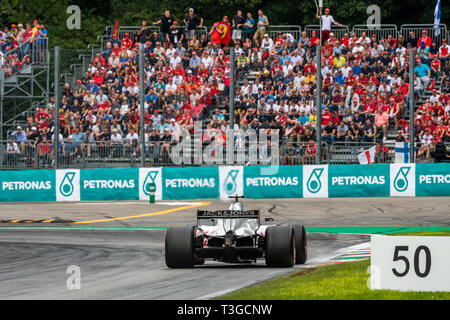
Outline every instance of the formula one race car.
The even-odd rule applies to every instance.
[[[245,211],[242,204],[239,200],[242,196],[231,196],[234,200],[228,210],[208,211],[197,210],[197,224],[192,227],[171,227],[167,230],[165,240],[165,257],[166,265],[171,268],[187,268],[204,264],[206,259],[211,259],[215,261],[230,263],[256,263],[257,259],[264,258],[267,266],[272,267],[291,267],[295,264],[304,264],[307,259],[307,245],[305,229],[302,225],[285,226],[275,225],[260,225],[260,215],[259,210],[251,210]],[[208,219],[212,224],[208,225],[199,223]]]

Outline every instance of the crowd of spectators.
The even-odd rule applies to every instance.
[[[37,60],[43,60],[43,51],[46,47],[47,31],[44,25],[37,20],[34,20],[32,24],[28,23],[24,25],[20,23],[11,25],[10,27],[6,26],[0,32],[0,68],[4,71],[5,78],[20,71],[23,67],[25,65]]]
[[[405,116],[410,90],[414,90],[414,100],[421,101],[427,88],[433,90],[433,96],[417,108],[415,115],[415,139],[419,144],[418,156],[429,157],[437,142],[450,142],[450,49],[445,39],[440,43],[434,42],[425,29],[420,36],[413,33],[382,38],[364,32],[359,36],[350,32],[339,39],[331,30],[331,24],[338,24],[326,9],[324,16],[318,12],[317,17],[323,20],[322,38],[323,42],[321,67],[315,62],[316,48],[320,41],[319,34],[303,32],[298,40],[291,33],[281,32],[272,39],[268,33],[269,19],[260,9],[255,17],[240,10],[230,19],[226,16],[212,26],[208,34],[197,39],[195,29],[203,25],[203,19],[191,8],[184,21],[176,21],[167,10],[161,19],[151,24],[160,26],[160,32],[152,32],[144,19],[139,31],[131,35],[127,33],[121,38],[114,34],[103,51],[96,55],[82,79],[78,79],[74,88],[67,83],[63,89],[59,108],[60,136],[65,142],[59,146],[64,159],[69,163],[84,151],[87,156],[100,155],[106,157],[137,156],[142,152],[155,161],[166,161],[172,145],[178,143],[183,129],[194,132],[194,121],[203,120],[203,143],[226,139],[225,130],[229,127],[228,100],[230,85],[230,47],[235,47],[237,79],[243,82],[235,91],[235,129],[253,129],[257,132],[279,130],[283,145],[283,163],[312,163],[316,158],[315,133],[320,130],[325,143],[329,146],[336,142],[349,143],[376,143],[383,146],[378,149],[384,152],[389,128],[397,129],[396,142],[409,141],[409,124]],[[51,140],[53,136],[55,104],[53,99],[47,106],[41,108],[26,129],[26,138],[34,148],[39,142]],[[316,80],[317,71],[322,75],[320,106],[322,114],[322,127],[317,129]],[[410,47],[415,49],[414,87],[410,88],[408,77]],[[140,47],[144,52],[145,88],[140,88],[138,67]],[[146,150],[140,150],[140,117],[144,117]],[[142,89],[145,95],[144,115],[139,112],[139,95]],[[45,143],[45,151],[50,162],[52,158],[52,146]],[[26,149],[12,145],[11,149],[27,153]],[[254,72],[255,79],[249,82],[248,71]],[[436,80],[443,80],[439,91],[436,87]]]

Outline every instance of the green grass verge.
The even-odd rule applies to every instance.
[[[225,300],[337,300],[335,299],[344,300],[450,300],[450,292],[405,292],[386,290],[370,290],[367,285],[370,275],[367,271],[370,265],[370,260],[330,265],[310,269],[306,269],[269,280],[225,295],[218,298]],[[426,232],[415,233],[406,233],[402,235],[427,236],[450,236],[450,231]]]

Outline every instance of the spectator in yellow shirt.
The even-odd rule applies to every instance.
[[[32,31],[31,32],[31,36],[32,40],[36,40],[38,38],[39,34],[39,27],[38,20],[34,20],[33,25]]]
[[[308,84],[313,84],[311,85],[315,84],[315,75],[311,73],[313,72],[310,70],[309,69],[307,76],[305,78],[305,83]]]
[[[333,64],[335,67],[340,69],[341,68],[345,65],[344,64],[346,61],[345,57],[339,54],[337,54],[333,61]]]

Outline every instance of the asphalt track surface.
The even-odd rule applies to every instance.
[[[142,202],[77,203],[0,204],[0,221],[27,221],[31,223],[0,223],[0,299],[206,299],[295,270],[267,268],[262,261],[255,265],[232,265],[210,262],[193,269],[167,269],[164,260],[164,230],[138,228],[189,224],[194,222],[197,208],[212,210],[227,207],[219,201],[192,201],[188,202],[152,205]],[[245,200],[245,209],[260,209],[263,217],[274,218],[272,223],[302,223],[308,226],[365,226],[369,225],[398,226],[441,226],[450,224],[448,207],[450,198],[373,198],[369,199],[261,200]],[[304,268],[324,263],[337,256],[346,248],[366,242],[370,239],[368,235],[308,233],[308,261]],[[74,275],[68,272],[73,270],[74,265],[80,272],[80,289],[69,289]],[[36,219],[81,222],[77,223],[33,223]]]

